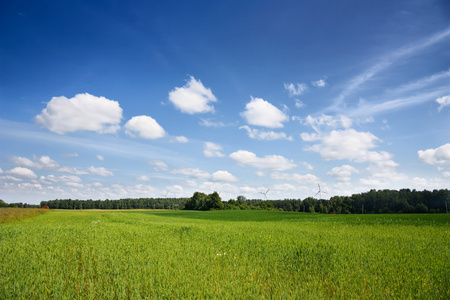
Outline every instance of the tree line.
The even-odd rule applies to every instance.
[[[91,200],[93,199],[85,200],[59,199],[40,202],[40,207],[47,206],[51,209],[179,209],[183,207],[187,199],[188,198],[126,198],[125,199],[113,200],[105,199],[107,200]]]
[[[446,213],[450,207],[450,190],[444,189],[430,191],[426,190],[420,191],[407,189],[395,190],[372,190],[350,196],[335,196],[327,200],[310,197],[303,199],[264,200],[260,199],[247,199],[243,196],[238,196],[236,200],[232,199],[225,201],[221,199],[219,193],[215,192],[209,195],[196,191],[191,198],[130,198],[115,200],[85,200],[59,199],[40,202],[39,207],[47,206],[52,209],[181,209],[190,210],[253,209],[276,210],[303,212],[332,213],[346,214],[377,213]],[[21,203],[21,207],[32,207],[34,206]]]
[[[9,203],[9,204],[5,202],[1,199],[0,200],[0,207],[5,207],[22,208],[39,208],[42,206],[35,204],[29,204],[21,202],[15,203]]]
[[[351,214],[372,213],[446,213],[450,207],[450,191],[446,189],[427,191],[429,190],[419,191],[407,189],[395,190],[375,190],[373,189],[368,192],[357,194],[350,196],[335,196],[327,200],[316,199],[311,196],[303,200],[297,199],[271,200],[263,200],[257,199],[247,200],[244,196],[239,196],[237,200],[230,201],[225,205],[225,209],[274,209],[286,211]]]

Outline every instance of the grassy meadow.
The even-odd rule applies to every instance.
[[[36,208],[27,208],[27,209],[8,207],[0,207],[0,223],[11,222],[33,217],[47,212],[49,211],[47,210]]]
[[[52,211],[17,221],[0,223],[0,299],[184,299],[189,298],[250,299],[450,299],[450,215],[435,214],[397,215],[333,215],[263,211]]]

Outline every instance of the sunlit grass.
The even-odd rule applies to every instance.
[[[145,299],[178,298],[258,299],[262,298],[285,299],[326,299],[330,298],[351,299],[450,299],[450,268],[449,215],[352,215],[348,216],[258,211],[225,211],[203,212],[170,211],[152,212],[142,211],[128,212],[54,212],[19,222],[0,224],[0,299]]]

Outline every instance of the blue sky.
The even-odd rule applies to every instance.
[[[116,199],[129,197],[190,197],[196,190],[208,193],[218,191],[224,200],[243,195],[249,198],[265,198],[261,193],[270,188],[267,199],[302,198],[316,195],[319,183],[326,199],[334,195],[349,195],[374,189],[450,189],[450,5],[445,1],[383,1],[359,1],[1,1],[0,11],[0,198],[7,202],[38,203],[42,200],[59,198],[86,199]]]

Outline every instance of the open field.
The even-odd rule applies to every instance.
[[[51,211],[32,218],[0,224],[0,299],[158,299],[162,298],[279,299],[325,299],[329,298],[348,299],[389,299],[393,298],[450,299],[450,215],[333,215],[259,211],[119,211]]]

